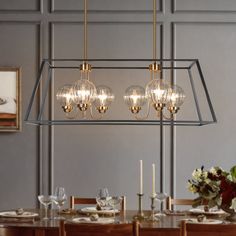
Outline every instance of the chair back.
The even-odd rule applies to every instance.
[[[235,236],[236,234],[236,224],[211,224],[187,223],[186,221],[182,221],[181,224],[180,236],[197,236],[201,235],[208,236]]]
[[[194,200],[192,199],[174,199],[170,197],[167,197],[166,202],[166,209],[169,210],[173,210],[173,206],[176,205],[180,206],[181,204],[182,206],[187,205],[192,206],[194,202]]]
[[[75,205],[96,205],[97,203],[96,204],[96,199],[94,198],[79,198],[81,197],[70,196],[70,208],[73,209],[75,208]],[[125,211],[126,209],[126,198],[125,196],[121,196],[122,200],[121,201],[121,211]]]
[[[81,223],[74,223],[61,221],[60,224],[60,236],[139,236],[139,224],[136,220],[132,223],[111,224],[101,224]]]

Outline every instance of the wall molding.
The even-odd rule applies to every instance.
[[[43,0],[36,0],[37,5],[37,9],[36,10],[32,9],[22,9],[16,10],[14,9],[15,10],[8,9],[10,10],[5,10],[0,8],[0,14],[12,14],[16,13],[19,14],[34,13],[38,13],[43,14]]]
[[[89,13],[102,14],[100,13],[118,14],[123,13],[132,14],[145,13],[152,13],[153,11],[152,9],[148,10],[132,9],[134,10],[119,10],[114,9],[110,10],[88,10]],[[50,0],[50,12],[53,13],[61,13],[66,14],[64,13],[70,14],[74,14],[76,13],[81,14],[84,12],[83,9],[69,10],[56,9],[55,4],[56,6],[55,1],[57,0]],[[156,11],[163,14],[164,8],[164,0],[157,0],[159,1],[159,4],[160,8]]]
[[[228,9],[230,10],[215,10],[211,9],[205,10],[206,9],[198,10],[193,10],[195,9],[187,10],[180,10],[182,9],[178,10],[177,8],[177,4],[178,0],[172,0],[171,5],[172,5],[171,7],[172,13],[207,13],[205,14],[210,13],[234,13],[236,12],[236,8],[235,10]]]

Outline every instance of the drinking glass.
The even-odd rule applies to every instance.
[[[168,196],[167,194],[162,192],[158,192],[157,194],[156,192],[156,198],[160,203],[160,213],[156,214],[160,216],[164,216],[165,215],[162,210],[162,204],[164,201]]]
[[[64,217],[60,216],[59,216],[61,208],[64,204],[66,202],[67,198],[65,191],[65,188],[61,187],[56,187],[55,192],[53,196],[53,202],[57,205],[58,209],[58,216],[53,218],[56,219],[64,219]]]
[[[118,196],[112,196],[114,197],[110,197],[108,201],[110,206],[113,208],[114,217],[114,221],[115,223],[115,219],[116,207],[118,204],[119,206],[122,200],[122,198]]]
[[[43,205],[44,205],[45,209],[45,215],[43,219],[44,220],[49,220],[48,215],[48,207],[51,203],[52,205],[53,200],[53,196],[49,195],[39,195],[38,198],[39,202]]]
[[[109,197],[109,193],[107,188],[103,188],[99,189],[98,195],[96,197],[96,201],[98,205],[101,209],[104,209],[108,204]]]

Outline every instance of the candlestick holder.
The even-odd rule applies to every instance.
[[[156,196],[152,196],[150,197],[151,201],[151,214],[149,218],[149,221],[154,222],[159,221],[159,220],[155,215],[155,202]]]
[[[145,218],[142,207],[142,199],[144,195],[144,194],[137,193],[139,194],[137,194],[138,198],[138,211],[137,216],[136,214],[133,218],[136,220],[144,220]]]

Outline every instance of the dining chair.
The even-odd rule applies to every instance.
[[[236,224],[208,224],[192,223],[188,223],[185,221],[181,221],[181,225],[180,236],[197,236],[201,235],[208,236],[235,236],[236,234]]]
[[[88,223],[74,223],[70,222],[60,221],[60,236],[124,236],[122,235],[129,236],[139,236],[139,222],[135,221],[131,223],[110,224],[98,224],[92,223],[94,224]]]
[[[96,199],[97,198],[83,198],[72,196],[70,196],[70,208],[73,209],[75,208],[75,205],[95,205],[97,204]],[[125,211],[126,209],[126,198],[125,196],[121,196],[122,200],[121,201],[121,211]]]
[[[181,206],[182,204],[182,206],[186,205],[191,206],[193,205],[194,201],[193,199],[176,199],[172,198],[169,196],[168,198],[167,196],[166,203],[166,209],[169,210],[173,210],[173,206],[176,205]]]

